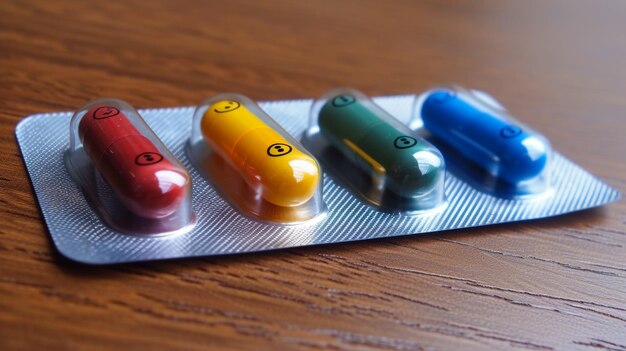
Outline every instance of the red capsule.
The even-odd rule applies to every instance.
[[[118,198],[128,210],[139,216],[149,218],[162,218],[173,214],[183,202],[186,196],[187,186],[190,180],[186,172],[163,156],[153,142],[141,133],[119,109],[113,106],[98,106],[89,110],[79,122],[78,133],[83,146],[96,168],[111,187]]]

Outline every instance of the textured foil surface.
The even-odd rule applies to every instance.
[[[286,248],[425,233],[549,217],[598,206],[618,200],[621,196],[618,192],[555,151],[552,163],[551,191],[544,195],[526,199],[511,199],[499,198],[475,189],[450,173],[446,174],[445,189],[448,202],[444,209],[413,216],[382,212],[355,196],[349,189],[325,172],[323,196],[328,212],[322,220],[301,225],[283,226],[258,222],[239,213],[220,197],[215,189],[194,169],[185,152],[185,145],[190,135],[194,106],[140,110],[141,115],[163,142],[189,170],[192,176],[193,194],[192,205],[197,217],[197,223],[191,231],[177,235],[156,237],[121,234],[109,228],[91,207],[64,165],[64,155],[69,146],[69,124],[72,113],[51,113],[32,115],[21,121],[16,128],[16,136],[42,213],[56,248],[67,258],[89,264],[107,264],[201,256],[234,254]],[[312,100],[289,100],[259,103],[261,107],[290,133],[297,138],[301,137],[307,127]],[[375,102],[404,123],[409,123],[414,95],[374,98]]]

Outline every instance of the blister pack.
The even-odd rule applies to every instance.
[[[49,113],[30,116],[19,122],[15,133],[42,213],[56,248],[67,258],[89,264],[105,264],[242,253],[415,234],[543,218],[603,205],[618,200],[621,194],[553,150],[547,139],[511,116],[493,97],[481,92],[454,87],[440,87],[421,94],[372,98],[352,89],[335,89],[314,100],[293,100],[256,103],[240,94],[219,94],[194,107],[136,110],[121,100],[96,99],[73,113]]]

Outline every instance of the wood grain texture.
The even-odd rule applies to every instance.
[[[32,113],[73,110],[94,97],[119,97],[138,108],[192,105],[219,91],[235,91],[259,100],[316,97],[331,87],[352,86],[374,96],[418,92],[437,84],[452,82],[491,92],[523,120],[548,136],[556,149],[621,191],[626,191],[626,94],[626,3],[621,1],[271,1],[170,1],[1,1],[0,5],[0,350],[102,349],[169,349],[192,350],[221,349],[287,350],[348,349],[422,350],[441,349],[579,350],[626,350],[626,208],[624,201],[597,209],[551,219],[436,234],[218,258],[99,267],[82,266],[61,258],[51,246],[12,132],[22,118]]]

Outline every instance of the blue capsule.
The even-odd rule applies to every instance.
[[[540,175],[546,167],[551,148],[547,140],[539,134],[527,129],[504,117],[494,109],[484,106],[483,102],[469,94],[458,94],[454,91],[438,89],[428,93],[421,107],[421,117],[425,128],[435,136],[451,146],[464,157],[481,167],[495,177],[512,184],[516,184],[533,179]]]

